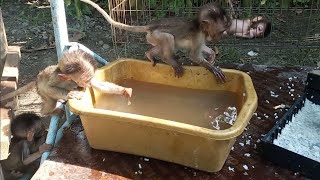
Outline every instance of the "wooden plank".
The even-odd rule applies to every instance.
[[[3,21],[1,7],[0,9],[0,72],[1,76],[2,74],[6,60],[7,53],[8,49],[8,46],[6,36],[5,29]]]

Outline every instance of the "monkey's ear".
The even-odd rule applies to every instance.
[[[208,20],[202,20],[200,24],[201,27],[207,29],[209,27],[210,23],[210,21]]]
[[[252,22],[256,22],[261,20],[262,19],[264,18],[262,16],[258,16],[254,18],[253,17]]]
[[[66,74],[59,73],[58,76],[60,80],[70,80],[70,77]]]

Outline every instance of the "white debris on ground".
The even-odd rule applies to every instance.
[[[247,54],[252,57],[255,56],[259,55],[258,54],[258,53],[253,51],[249,51]]]
[[[236,172],[233,170],[235,169],[229,166],[228,169],[229,171]]]
[[[246,171],[247,170],[249,169],[247,165],[243,165],[243,167]]]
[[[244,156],[247,157],[251,157],[251,154],[249,153],[245,153]]]
[[[306,98],[305,104],[297,114],[292,117],[292,121],[283,128],[281,134],[279,134],[278,138],[274,140],[274,144],[309,158],[314,160],[320,162],[320,132],[319,134],[320,128],[320,106],[313,103]]]
[[[284,104],[279,105],[275,106],[274,105],[274,109],[278,109],[281,108],[282,109],[286,107]]]
[[[214,128],[218,130],[220,129],[220,127],[219,123],[223,122],[229,124],[229,125],[233,125],[236,120],[237,116],[237,111],[236,107],[228,107],[224,113],[216,117],[211,123],[213,127]]]
[[[275,94],[275,92],[271,91],[270,92],[271,97],[274,97],[276,98],[280,95]]]
[[[219,120],[215,119],[215,120],[211,122],[213,128],[218,129],[216,130],[220,130]]]
[[[144,158],[144,161],[149,161],[149,159],[148,158]]]

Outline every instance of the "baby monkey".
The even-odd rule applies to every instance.
[[[35,87],[42,100],[41,114],[46,115],[63,115],[63,110],[56,107],[57,100],[62,100],[66,101],[70,98],[81,98],[81,95],[77,89],[79,86],[84,88],[88,86],[92,77],[94,76],[95,66],[94,61],[82,51],[74,51],[65,53],[57,65],[53,65],[49,66],[43,70],[37,75],[37,79],[20,88],[15,91],[5,95],[1,97],[2,101],[18,95],[27,91]]]
[[[37,75],[37,79],[11,93],[5,95],[1,97],[1,100],[4,100],[25,92],[34,87],[36,87],[37,91],[40,96],[42,100],[41,114],[46,115],[61,115],[65,112],[61,109],[55,107],[58,100],[68,101],[67,100],[73,98],[79,99],[82,98],[83,92],[78,88],[85,88],[91,86],[91,81],[95,75],[95,71],[97,67],[95,61],[92,56],[82,51],[78,50],[64,53],[58,64],[56,65],[49,66],[43,70]],[[128,94],[122,93],[126,96]]]
[[[257,17],[245,19],[232,19],[231,24],[231,25],[228,30],[223,33],[225,35],[232,35],[237,37],[248,38],[252,39],[253,38],[262,38],[266,37],[270,34],[271,30],[271,23],[267,21],[266,17],[258,16]]]
[[[9,148],[9,155],[7,159],[0,161],[3,171],[5,179],[17,179],[23,175],[27,174],[31,178],[38,168],[40,164],[40,158],[44,152],[52,150],[52,145],[45,143],[46,137],[46,132],[39,116],[31,112],[21,113],[23,114],[18,115],[12,119],[10,128],[12,136]]]
[[[145,53],[146,57],[155,65],[155,58],[160,57],[162,61],[172,66],[175,76],[180,77],[183,75],[184,71],[183,67],[178,63],[175,54],[177,50],[182,49],[189,51],[191,59],[193,62],[204,67],[214,74],[216,78],[219,82],[225,82],[225,76],[219,67],[215,66],[208,61],[213,61],[212,59],[208,60],[204,58],[203,51],[208,52],[213,52],[210,48],[206,46],[206,42],[209,41],[215,42],[219,41],[224,31],[228,29],[229,23],[229,16],[227,16],[225,10],[220,7],[217,3],[209,3],[202,6],[194,19],[178,18],[177,17],[171,18],[163,18],[144,26],[132,26],[114,21],[104,10],[95,3],[89,0],[79,0],[91,5],[100,12],[109,23],[115,27],[128,31],[146,33],[146,41],[153,47]]]

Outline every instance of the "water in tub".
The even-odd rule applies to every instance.
[[[162,85],[132,80],[124,80],[118,84],[125,87],[130,87],[134,90],[131,99],[131,105],[128,106],[127,99],[122,96],[116,95],[106,94],[101,98],[96,101],[95,106],[97,108],[105,109],[142,115],[164,119],[175,121],[198,126],[211,129],[216,129],[212,123],[219,115],[224,114],[229,111],[231,106],[239,110],[238,95],[235,93],[227,91],[220,91],[200,90],[184,88],[180,88],[166,85]],[[226,129],[232,125],[222,120],[219,124],[219,129]],[[232,112],[235,109],[231,109]]]

